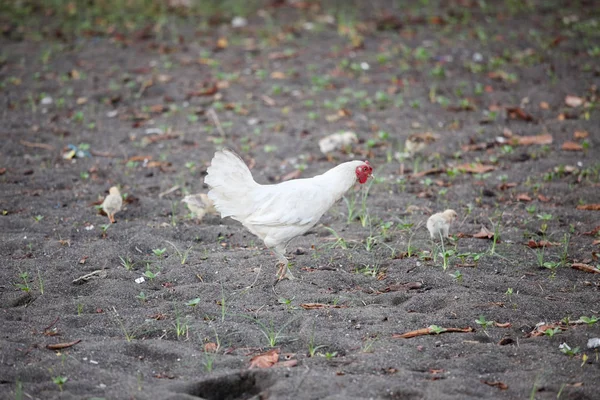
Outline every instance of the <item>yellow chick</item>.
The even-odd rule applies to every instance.
[[[181,201],[186,204],[190,211],[195,214],[198,220],[202,220],[202,219],[206,213],[217,214],[217,210],[215,209],[214,204],[212,200],[208,198],[207,194],[203,193],[197,193],[199,194],[185,196]]]
[[[440,138],[440,135],[429,132],[413,134],[408,137],[405,142],[405,151],[412,155],[423,151],[427,147],[433,143]]]
[[[119,190],[115,185],[109,189],[109,194],[104,200],[102,204],[102,209],[107,215],[111,223],[115,223],[114,215],[120,211],[123,203],[121,195]]]
[[[446,238],[449,236],[449,232],[450,224],[457,218],[457,214],[453,209],[448,209],[440,213],[433,214],[427,221],[426,225],[432,239],[440,238]]]

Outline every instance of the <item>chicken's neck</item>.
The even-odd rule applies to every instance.
[[[319,180],[324,189],[331,195],[334,200],[334,202],[340,199],[347,191],[353,187],[357,180],[355,171],[357,166],[362,162],[352,161],[338,165],[323,174],[316,177],[315,178]]]

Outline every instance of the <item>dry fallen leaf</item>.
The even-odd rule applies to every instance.
[[[574,134],[574,138],[577,139],[584,139],[588,137],[589,135],[590,134],[586,131],[575,131]]]
[[[571,95],[567,95],[565,98],[565,104],[570,107],[574,107],[572,108],[578,107],[582,105],[584,101],[584,99],[577,96]]]
[[[575,142],[569,141],[566,142],[565,141],[561,147],[562,150],[571,151],[581,151],[583,150],[583,146],[580,144]]]
[[[584,205],[578,205],[577,208],[579,210],[599,211],[600,211],[600,204],[586,204]]]
[[[491,239],[494,237],[494,233],[489,230],[484,226],[482,226],[480,232],[477,233],[473,235],[473,238],[480,238],[487,239]]]
[[[271,78],[274,79],[284,79],[286,78],[285,73],[284,73],[280,71],[273,71],[271,74]]]
[[[496,327],[503,328],[508,328],[512,326],[513,325],[509,322],[504,323],[494,322],[494,324]]]
[[[551,134],[539,134],[541,135],[525,136],[518,136],[516,135],[511,138],[511,143],[517,144],[522,146],[535,145],[544,145],[553,143],[553,138]]]
[[[320,303],[304,303],[299,305],[301,306],[301,307],[308,310],[314,309],[331,308],[342,308],[347,306],[337,305],[332,305]]]
[[[591,265],[580,263],[574,263],[571,265],[573,269],[575,269],[590,273],[600,273],[600,269]]]
[[[496,169],[496,167],[491,165],[487,165],[479,163],[466,163],[464,164],[458,165],[456,168],[459,170],[470,173],[477,174],[481,174],[492,171]]]
[[[553,246],[557,246],[561,244],[562,243],[554,242],[550,242],[545,240],[541,240],[537,242],[535,240],[531,239],[530,239],[527,245],[531,248],[535,249],[536,248],[543,248]]]
[[[522,109],[523,108],[517,107],[506,107],[506,110],[510,119],[520,119],[526,121],[534,121],[534,120],[533,116]]]
[[[549,109],[549,104],[547,102],[543,101],[539,103],[541,104],[539,105],[541,109],[545,109],[545,110]]]
[[[472,327],[460,328],[447,328],[437,327],[440,329],[433,329],[432,327],[424,328],[407,332],[402,334],[393,334],[391,338],[411,338],[419,336],[427,335],[431,335],[445,333],[466,333],[476,331]]]
[[[250,360],[250,364],[249,369],[256,368],[269,368],[276,364],[279,358],[280,349],[276,348],[255,356]]]
[[[498,381],[489,381],[481,380],[481,382],[485,384],[493,387],[497,387],[497,388],[502,390],[506,390],[508,389],[508,385],[502,382]]]
[[[518,195],[517,195],[516,199],[518,200],[516,201],[528,202],[532,201],[531,197],[526,193],[522,193]]]
[[[216,343],[211,342],[204,344],[204,351],[208,353],[213,353],[217,352],[218,346]]]

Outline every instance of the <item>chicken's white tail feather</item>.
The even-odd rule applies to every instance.
[[[207,171],[205,182],[210,188],[208,196],[214,203],[215,207],[221,214],[223,218],[229,216],[237,220],[243,218],[249,212],[248,205],[240,200],[248,196],[249,191],[259,186],[254,180],[250,171],[241,158],[236,154],[228,150],[223,150],[215,153],[210,166]]]

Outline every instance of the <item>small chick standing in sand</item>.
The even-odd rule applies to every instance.
[[[123,201],[119,190],[115,185],[109,189],[109,194],[104,200],[102,204],[102,209],[107,215],[111,223],[115,223],[114,215],[121,210],[122,205]]]
[[[202,220],[202,219],[206,213],[217,214],[217,210],[215,209],[214,204],[212,200],[208,198],[207,194],[203,193],[197,193],[199,194],[185,196],[181,201],[186,204],[190,211],[195,214],[198,220]]]
[[[453,209],[448,209],[443,212],[434,214],[427,220],[427,228],[430,233],[431,239],[436,239],[441,237],[444,238],[448,238],[450,225],[457,217],[457,213]]]

